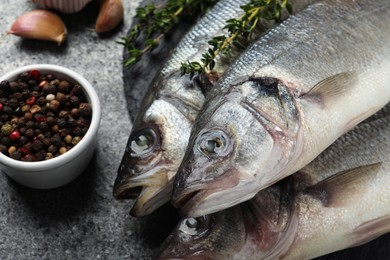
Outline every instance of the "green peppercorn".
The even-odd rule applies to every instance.
[[[81,138],[78,136],[74,137],[73,137],[71,142],[74,146],[78,144],[80,142]]]
[[[14,129],[11,124],[7,123],[5,124],[1,127],[1,133],[4,135],[9,135]]]
[[[60,147],[59,152],[61,154],[63,154],[67,152],[67,151],[66,147]]]
[[[64,138],[65,143],[70,144],[72,141],[72,136],[68,134],[68,136],[67,134]]]
[[[52,153],[49,152],[47,153],[46,154],[45,160],[52,159],[54,157]]]
[[[58,149],[55,145],[50,145],[48,148],[48,152],[54,155],[55,154],[57,153]]]

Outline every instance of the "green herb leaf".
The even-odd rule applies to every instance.
[[[201,73],[212,70],[216,66],[215,59],[218,55],[223,54],[227,55],[230,53],[232,46],[242,49],[246,47],[244,43],[245,38],[250,37],[256,26],[261,19],[279,21],[283,10],[285,9],[290,13],[292,12],[292,8],[288,1],[289,0],[252,0],[246,5],[241,6],[244,12],[242,16],[236,19],[230,19],[226,21],[226,25],[224,28],[230,33],[226,36],[218,36],[213,38],[208,42],[210,46],[206,54],[202,54],[201,63],[188,61],[187,63],[183,64],[181,70],[183,74],[190,74],[191,79],[195,73]]]
[[[182,20],[187,19],[194,19],[197,14],[202,14],[219,0],[168,0],[166,4],[160,7],[158,7],[153,4],[148,4],[143,7],[137,8],[135,17],[138,19],[138,23],[134,25],[127,36],[122,38],[116,43],[124,45],[128,53],[128,57],[124,62],[125,66],[132,66],[141,58],[144,53],[149,52],[156,48],[159,44],[164,36],[168,34],[173,28],[177,24]],[[141,36],[144,40],[141,46],[136,47],[136,42]],[[191,68],[188,68],[187,72],[191,72]]]

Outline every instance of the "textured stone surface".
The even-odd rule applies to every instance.
[[[68,29],[69,35],[68,40],[60,47],[51,42],[27,40],[11,35],[0,39],[1,75],[21,66],[36,63],[48,63],[62,65],[78,72],[91,82],[98,94],[102,107],[102,118],[98,138],[97,152],[87,170],[73,182],[61,188],[50,190],[34,190],[19,185],[1,173],[0,180],[0,259],[150,259],[172,226],[167,225],[176,215],[171,209],[166,208],[149,217],[142,219],[136,219],[129,216],[131,201],[119,202],[112,197],[112,187],[131,127],[131,123],[124,94],[122,66],[123,47],[114,41],[125,35],[131,24],[132,18],[139,1],[125,1],[125,23],[111,35],[98,36],[93,29],[98,10],[98,3],[91,3],[80,13],[69,15],[61,15]],[[0,14],[0,24],[1,32],[6,32],[18,15],[34,8],[30,1],[22,0],[14,1],[6,0],[1,3]]]
[[[133,70],[125,70],[125,80],[123,80],[122,61],[123,47],[115,42],[129,30],[138,1],[124,0],[125,10],[125,23],[111,35],[99,36],[92,31],[97,14],[98,7],[96,3],[89,4],[82,12],[71,15],[62,15],[68,28],[69,36],[65,44],[59,48],[55,43],[25,40],[11,35],[0,40],[0,75],[20,66],[35,63],[49,63],[61,65],[77,71],[90,81],[96,89],[102,105],[102,119],[98,137],[98,147],[94,158],[86,171],[73,182],[63,187],[51,190],[35,190],[24,187],[11,180],[2,173],[0,177],[0,259],[151,259],[166,236],[172,228],[178,214],[168,206],[150,216],[140,219],[131,218],[128,214],[132,202],[118,202],[112,196],[112,187],[131,127],[131,119],[135,115],[144,91],[167,52],[165,46],[161,49],[166,53],[156,56],[149,56]],[[22,0],[3,0],[0,9],[0,32],[6,31],[19,14],[34,8],[30,1]],[[379,259],[379,255],[389,256],[389,248],[383,239],[360,248],[329,256],[323,259],[348,259],[352,251],[355,255],[354,259]],[[389,242],[390,235],[384,237]]]

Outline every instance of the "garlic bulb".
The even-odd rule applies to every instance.
[[[35,10],[24,13],[19,17],[12,25],[10,29],[7,33],[16,35],[21,37],[33,39],[46,40],[55,41],[60,45],[65,39],[67,35],[67,30],[63,22],[60,17],[53,13],[48,11],[42,10]]]
[[[34,1],[32,2],[36,4],[41,8],[50,9],[54,9],[64,13],[75,13],[83,9],[85,5],[94,0],[31,0]]]

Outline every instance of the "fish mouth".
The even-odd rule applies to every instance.
[[[192,185],[176,191],[172,199],[172,203],[175,208],[180,208],[180,212],[182,216],[187,217],[198,217],[206,215],[205,210],[203,206],[205,204],[213,204],[209,199],[213,197],[212,194],[218,194],[224,190],[228,190],[238,185],[240,181],[240,176],[237,170],[231,169],[224,174],[218,178],[212,181],[207,183],[203,183],[196,185]],[[214,210],[211,207],[210,210]]]
[[[119,200],[130,199],[136,199],[129,214],[135,217],[141,217],[151,213],[169,201],[173,186],[173,179],[175,178],[170,177],[170,171],[166,169],[158,169],[160,170],[147,172],[137,176],[132,176],[127,178],[123,178],[120,182],[114,184],[114,197]]]

